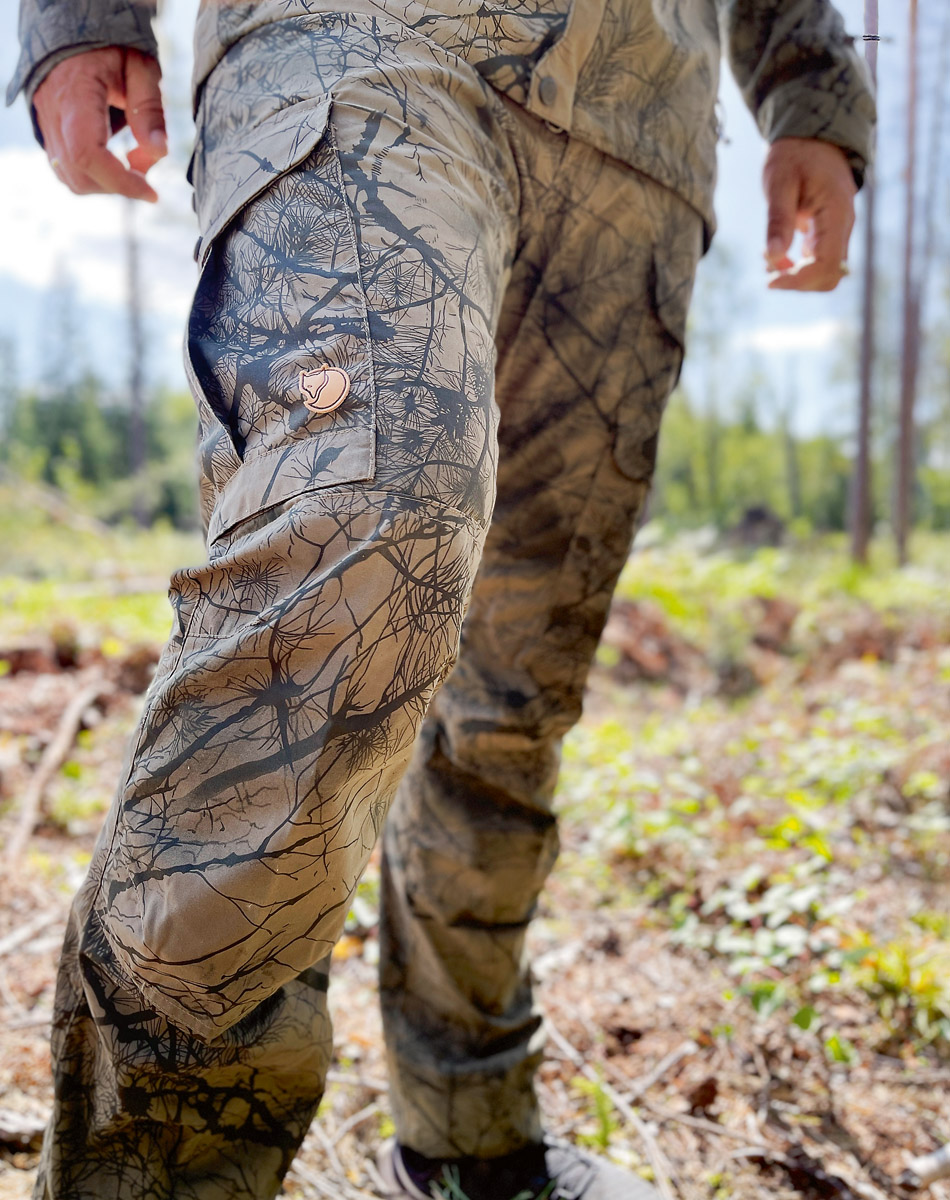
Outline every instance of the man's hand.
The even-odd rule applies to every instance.
[[[159,198],[144,177],[148,169],[168,152],[159,82],[161,74],[157,60],[134,49],[111,47],[76,54],[56,65],[35,91],[33,103],[51,164],[58,177],[76,194],[111,193],[154,202]],[[106,148],[110,135],[109,106],[123,109],[137,145],[128,155],[129,169]]]
[[[768,203],[767,247],[765,257],[768,268],[775,273],[768,286],[778,290],[826,291],[834,289],[847,272],[848,241],[854,222],[854,198],[856,190],[850,166],[843,151],[836,146],[819,140],[789,137],[779,139],[771,146],[763,171],[763,183]],[[797,265],[787,255],[796,229],[804,233],[803,256]]]

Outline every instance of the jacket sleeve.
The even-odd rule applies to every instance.
[[[157,57],[157,44],[152,29],[152,20],[156,13],[157,0],[21,0],[19,23],[20,57],[6,94],[7,104],[11,104],[22,89],[31,107],[33,93],[52,68],[64,59],[82,51],[117,45],[136,49]]]
[[[733,75],[764,137],[771,143],[786,136],[814,138],[838,145],[847,156],[859,188],[872,158],[876,109],[868,72],[836,9],[826,0],[717,0],[724,46]]]

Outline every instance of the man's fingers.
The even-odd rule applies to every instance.
[[[141,174],[127,170],[120,161],[107,150],[101,150],[88,164],[88,169],[80,169],[73,160],[53,160],[54,172],[76,195],[99,194],[119,194],[151,202],[157,202],[157,195]]]
[[[824,291],[834,289],[847,271],[845,264],[850,234],[854,221],[854,182],[847,156],[837,146],[818,140],[790,137],[777,140],[770,148],[762,178],[769,203],[768,248],[765,258],[772,270],[780,273],[768,281],[773,290]],[[804,234],[801,260],[794,265],[786,252],[796,227]]]
[[[59,129],[55,134],[45,139],[46,149],[49,156],[48,160],[51,168],[59,180],[72,191],[77,194],[85,194],[101,190],[87,176],[75,170],[69,153],[63,146],[59,137]]]
[[[141,173],[126,168],[115,155],[102,146],[74,160],[77,170],[88,178],[94,186],[88,190],[93,190],[123,195],[133,199],[139,199],[155,203],[158,199],[157,194]]]
[[[164,143],[151,137],[164,131],[158,85],[159,69],[156,61],[143,54],[114,47],[78,53],[55,66],[34,94],[33,102],[41,132],[57,177],[79,195],[94,192],[115,193],[146,201],[157,202],[157,195],[144,178],[144,171],[165,153]],[[106,148],[110,136],[109,105],[139,109],[133,116],[138,144],[129,170]],[[133,93],[132,103],[128,101],[127,91],[130,81]]]
[[[100,81],[90,80],[87,94],[83,96],[84,103],[79,103],[65,113],[62,122],[63,163],[70,187],[80,194],[99,192],[122,194],[130,198],[155,202],[159,199],[142,174],[128,169],[105,147],[110,134],[105,85]]]
[[[832,291],[847,272],[846,263],[850,233],[853,222],[852,209],[848,203],[829,203],[818,206],[810,217],[802,249],[804,258],[798,268],[783,274],[769,283],[772,290]]]
[[[835,280],[828,285],[833,288],[840,277],[840,264],[846,260],[852,221],[848,208],[842,205],[820,207],[813,215],[812,256],[819,271],[825,278]]]
[[[813,260],[806,262],[794,271],[783,272],[770,280],[767,286],[771,290],[789,290],[815,292],[833,290],[847,273],[843,263],[835,264],[833,268],[827,264],[819,264]]]
[[[763,179],[768,207],[768,216],[765,257],[768,265],[772,270],[785,269],[792,264],[787,255],[794,235],[799,210],[800,190],[800,180],[796,174],[784,170],[770,169],[767,162]]]
[[[153,58],[134,50],[128,50],[125,63],[125,108],[127,121],[138,145],[128,156],[130,165],[136,170],[143,173],[156,161],[167,154],[167,138],[160,86],[161,71],[158,62]]]

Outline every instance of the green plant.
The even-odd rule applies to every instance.
[[[572,1087],[580,1095],[586,1098],[589,1112],[593,1120],[594,1130],[579,1135],[578,1140],[585,1144],[595,1146],[602,1151],[607,1151],[613,1136],[620,1127],[614,1107],[601,1082],[582,1076],[572,1079]]]
[[[926,934],[922,937],[910,935],[892,940],[878,947],[869,948],[851,970],[850,979],[873,999],[878,1011],[894,1035],[905,1038],[910,1037],[929,1042],[950,1037],[950,943]]]

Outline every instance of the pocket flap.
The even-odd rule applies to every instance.
[[[211,516],[207,536],[209,545],[241,523],[250,515],[263,512],[303,493],[339,485],[372,480],[375,470],[375,440],[373,426],[364,423],[345,430],[344,437],[332,428],[326,432],[269,452],[243,464],[222,489]]]
[[[214,239],[243,207],[281,176],[308,156],[325,132],[332,100],[328,93],[314,98],[301,100],[244,124],[219,132],[212,118],[198,123],[203,132],[195,151],[191,169],[197,200],[197,216],[201,235],[194,253],[200,267],[204,265]]]

